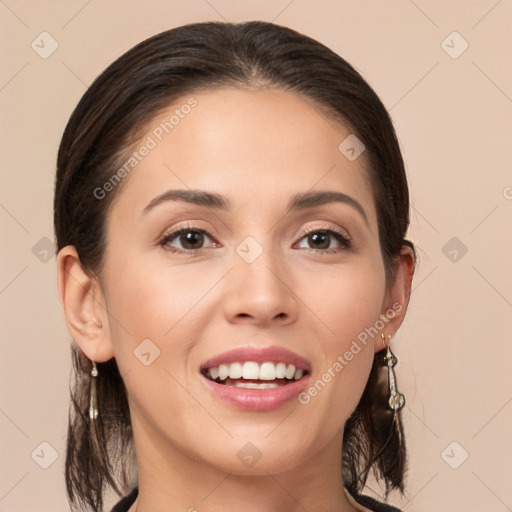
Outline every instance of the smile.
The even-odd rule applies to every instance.
[[[297,368],[292,364],[287,364],[283,362],[264,362],[260,364],[254,361],[247,361],[245,362],[236,362],[228,364],[221,364],[217,367],[213,367],[205,369],[205,376],[211,380],[221,384],[243,388],[262,389],[276,388],[280,386],[285,385],[291,381],[295,381],[301,379],[305,371],[301,368]]]
[[[202,365],[200,372],[206,385],[218,399],[239,409],[259,411],[276,409],[287,403],[307,386],[311,369],[309,361],[286,349],[276,346],[263,349],[251,347],[237,349],[213,358]]]

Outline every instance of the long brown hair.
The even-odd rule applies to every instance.
[[[100,200],[95,191],[108,181],[126,158],[126,153],[151,119],[178,98],[196,91],[226,86],[247,87],[266,85],[299,93],[334,119],[351,129],[364,144],[369,163],[369,171],[377,212],[380,244],[388,285],[393,281],[395,263],[404,244],[415,247],[404,239],[409,223],[409,195],[403,160],[392,122],[384,106],[374,91],[351,65],[324,45],[291,29],[270,23],[254,21],[242,23],[207,22],[187,25],[160,33],[138,44],[115,61],[96,79],[83,96],[68,121],[58,152],[54,204],[54,221],[57,251],[67,245],[75,246],[84,269],[91,277],[100,275],[106,245],[105,222],[110,205],[123,186],[122,182]],[[114,358],[98,365],[98,401],[101,415],[92,423],[88,416],[91,363],[76,345],[72,344],[73,371],[65,472],[68,496],[72,508],[84,507],[101,512],[105,493],[110,488],[121,495],[136,483],[136,463],[126,390]],[[345,425],[342,461],[345,486],[353,494],[362,491],[371,469],[384,482],[386,497],[392,489],[404,490],[406,455],[400,411],[395,418],[387,403],[387,382],[382,379],[383,351],[375,354],[373,367],[361,400]]]

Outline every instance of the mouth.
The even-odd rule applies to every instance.
[[[241,347],[217,356],[205,362],[200,368],[201,380],[209,391],[218,399],[226,404],[239,410],[254,411],[271,411],[290,404],[308,385],[312,371],[311,365],[307,359],[287,349],[278,346],[264,347]]]
[[[260,363],[253,361],[236,361],[229,363],[222,363],[217,366],[211,366],[202,368],[201,373],[209,380],[222,385],[240,388],[253,389],[271,389],[285,386],[301,379],[309,374],[309,370],[281,361],[267,361]]]

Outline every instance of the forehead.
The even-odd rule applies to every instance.
[[[295,193],[318,189],[334,189],[357,197],[358,201],[365,204],[370,218],[375,215],[365,152],[353,161],[339,148],[346,139],[354,136],[349,128],[328,117],[309,99],[292,92],[275,89],[255,89],[222,88],[214,91],[185,95],[156,116],[147,124],[140,139],[130,150],[135,165],[126,174],[127,182],[116,200],[121,205],[128,202],[140,210],[154,197],[168,188],[185,188],[209,190],[228,196],[235,209],[254,203],[270,207],[277,203],[284,207],[289,197]]]

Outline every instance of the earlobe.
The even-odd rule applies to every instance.
[[[108,317],[105,304],[105,299],[97,279],[90,277],[84,270],[74,246],[66,246],[59,251],[57,258],[58,292],[60,301],[63,308],[68,330],[75,341],[88,358],[97,362],[107,361],[114,356],[108,322]]]
[[[415,266],[415,255],[413,249],[408,245],[403,245],[400,254],[397,258],[395,266],[395,280],[388,290],[386,294],[381,315],[385,325],[382,331],[385,334],[386,338],[393,337],[400,327],[405,317],[409,302],[412,282]],[[386,345],[379,336],[375,343],[375,352],[385,349]]]

